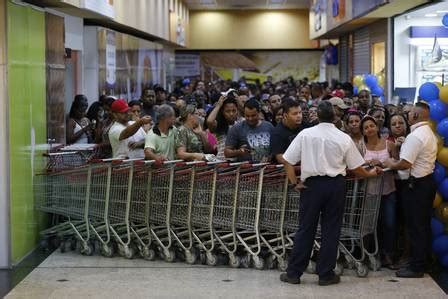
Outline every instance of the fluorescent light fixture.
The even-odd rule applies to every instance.
[[[425,17],[436,17],[439,15],[432,13],[427,13],[429,14],[425,14]]]
[[[216,1],[214,0],[200,0],[200,4],[203,5],[216,5]]]
[[[436,12],[439,14],[444,13],[448,13],[448,10],[437,10]]]

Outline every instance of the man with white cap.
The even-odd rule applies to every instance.
[[[342,99],[338,97],[332,97],[329,101],[333,106],[335,114],[334,123],[337,128],[342,130],[344,131],[342,119],[345,113],[345,110],[349,109],[350,107],[346,105]]]

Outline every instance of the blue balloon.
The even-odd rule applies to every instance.
[[[448,27],[448,14],[445,14],[442,19],[442,24],[446,27]]]
[[[373,88],[378,85],[378,81],[375,75],[370,74],[366,74],[364,79],[365,83],[368,87],[372,89]]]
[[[437,238],[439,236],[444,234],[444,226],[442,222],[435,218],[432,218],[431,221],[431,226],[433,238]]]
[[[432,246],[434,252],[440,256],[442,256],[448,253],[448,235],[441,235],[433,241]]]
[[[437,131],[440,136],[446,140],[448,139],[448,118],[445,118],[438,123],[437,127]]]
[[[372,94],[378,96],[383,96],[384,92],[383,88],[377,85],[375,86],[371,89]]]
[[[443,179],[438,188],[438,191],[439,193],[446,202],[448,199],[448,178],[444,178],[446,179]]]
[[[446,175],[446,171],[444,166],[437,162],[435,164],[435,168],[433,174],[433,176],[437,184],[439,184],[444,180]]]
[[[445,267],[448,267],[448,254],[445,254],[440,260],[441,264]]]
[[[354,86],[353,89],[353,93],[354,95],[358,95],[358,87]]]
[[[430,110],[430,118],[436,121],[437,122],[439,122],[447,116],[448,109],[448,105],[444,103],[439,100],[436,100],[429,102]]]
[[[439,98],[439,89],[436,84],[435,84],[431,82],[427,82],[423,84],[422,84],[419,89],[419,96],[423,99],[427,101],[431,101],[435,100]]]

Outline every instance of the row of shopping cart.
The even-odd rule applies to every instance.
[[[239,163],[218,163],[167,161],[158,165],[154,161],[132,160],[103,160],[74,167],[63,168],[38,175],[35,180],[36,209],[58,216],[63,220],[41,233],[43,237],[55,236],[62,241],[61,249],[72,247],[75,239],[82,254],[91,255],[94,251],[94,243],[103,256],[113,256],[116,252],[127,258],[132,258],[138,254],[149,261],[159,256],[168,262],[181,259],[191,264],[201,261],[209,265],[215,265],[223,261],[234,267],[253,265],[257,269],[272,268],[275,264],[282,270],[286,270],[288,252],[292,247],[294,234],[299,226],[300,193],[288,187],[288,180],[282,165]],[[350,266],[355,267],[359,276],[367,276],[366,256],[374,260],[377,252],[376,224],[381,193],[382,177],[367,179],[347,179],[347,199],[340,244],[340,252]],[[376,242],[370,249],[365,244],[365,240],[370,234]],[[316,251],[319,247],[319,238],[316,238]]]

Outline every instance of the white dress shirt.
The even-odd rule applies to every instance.
[[[302,130],[296,137],[288,148],[283,157],[289,164],[294,165],[301,161],[301,180],[304,181],[309,177],[316,176],[326,176],[335,177],[339,175],[346,176],[346,168],[353,169],[362,166],[365,162],[350,136],[337,129],[332,123],[321,123],[313,127]]]
[[[437,139],[427,122],[420,122],[411,126],[411,133],[406,138],[404,143],[402,144],[400,152],[400,158],[407,161],[412,164],[410,171],[411,175],[416,178],[420,178],[432,174],[435,166],[435,162],[437,155]]]

